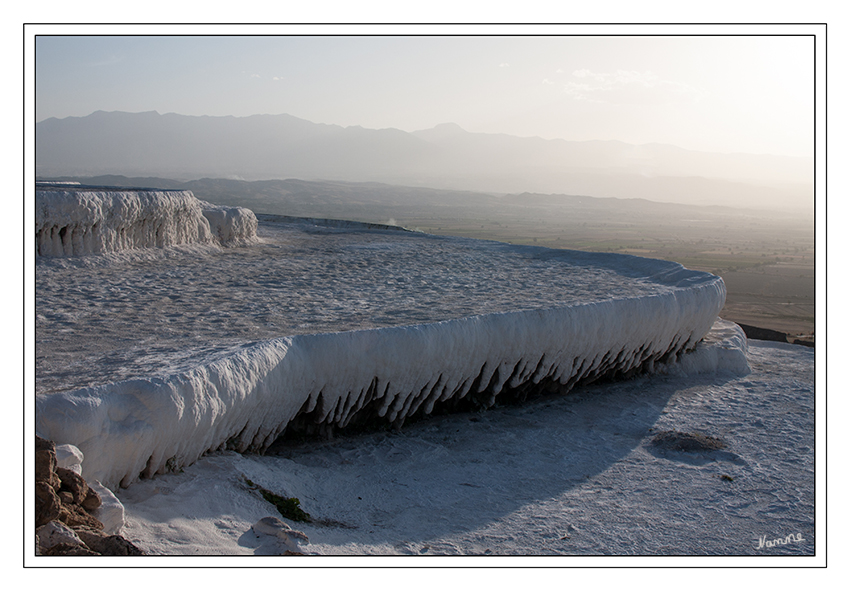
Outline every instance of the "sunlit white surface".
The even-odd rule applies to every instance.
[[[413,414],[471,394],[490,406],[500,393],[532,383],[562,388],[606,374],[630,374],[692,348],[709,330],[723,304],[726,290],[720,278],[672,263],[627,256],[572,252],[342,225],[271,221],[260,226],[260,244],[229,248],[195,245],[74,258],[40,258],[37,265],[37,426],[43,437],[78,446],[87,455],[83,473],[113,487],[177,466],[188,465],[208,450],[228,447],[242,451],[268,447],[297,414],[310,414],[318,424],[345,426],[361,410],[398,424]]]

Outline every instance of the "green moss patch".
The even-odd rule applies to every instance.
[[[245,478],[246,484],[253,490],[257,490],[265,500],[275,506],[279,513],[284,517],[293,521],[308,522],[312,521],[311,516],[300,508],[300,499],[293,497],[283,497],[256,484],[247,478]]]

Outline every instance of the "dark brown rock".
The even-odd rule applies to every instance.
[[[62,507],[60,500],[52,486],[45,482],[37,482],[35,486],[36,500],[35,505],[36,527],[39,527],[59,518]]]
[[[144,552],[127,540],[120,536],[116,535],[107,535],[102,532],[81,527],[74,530],[88,548],[104,556],[139,556],[144,555]]]
[[[41,527],[55,520],[60,522],[73,529],[82,540],[82,544],[61,542],[41,553],[46,556],[72,556],[95,555],[124,556],[144,555],[143,551],[121,536],[103,534],[104,524],[87,512],[97,509],[102,503],[100,496],[88,486],[84,479],[74,471],[56,466],[55,446],[52,442],[36,437],[36,528]]]
[[[54,451],[47,449],[37,450],[35,460],[36,482],[47,482],[57,491],[61,484],[60,478],[55,474],[56,466],[56,456]]]
[[[49,440],[44,439],[36,435],[36,441],[35,450],[38,451],[47,450],[55,452],[55,446],[53,442]]]
[[[100,497],[97,492],[93,488],[89,488],[86,496],[82,504],[83,508],[88,511],[92,511],[98,508],[102,505],[102,501]]]
[[[61,543],[55,545],[48,549],[42,552],[42,556],[97,556],[100,555],[83,545],[79,545],[66,543]]]
[[[73,505],[62,505],[59,516],[59,520],[72,528],[80,526],[85,526],[92,529],[101,530],[104,528],[103,524],[80,507],[72,504]]]
[[[69,491],[73,496],[73,503],[81,506],[88,493],[89,489],[85,481],[80,475],[73,471],[62,467],[57,467],[55,471],[61,482],[60,491]]]

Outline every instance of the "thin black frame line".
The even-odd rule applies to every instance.
[[[487,35],[481,34],[468,36],[518,37],[516,36],[555,37],[665,37],[671,36],[682,37],[729,37],[748,36],[771,37],[814,37],[814,64],[815,68],[814,77],[814,97],[815,101],[813,130],[815,142],[814,157],[815,155],[813,188],[815,196],[817,195],[817,94],[817,33],[791,33],[787,34],[779,33],[744,34],[686,34],[682,35],[670,34],[659,35],[650,33],[644,34],[624,34],[618,35],[596,34],[589,35],[573,34],[550,34],[534,35],[512,34]],[[173,34],[159,35],[155,34],[133,35],[129,34],[119,35],[98,34],[94,35],[82,34],[65,35],[57,34],[42,34],[33,34],[33,39],[41,36],[45,37],[64,36],[72,37],[99,36],[125,36],[152,37],[156,36],[165,37],[179,36],[192,37],[196,36],[219,37],[235,37],[239,36],[252,37],[263,37],[330,36],[345,36],[347,35],[305,35],[301,34],[293,35],[277,35],[269,34],[247,35],[232,34],[216,35],[193,34],[187,35]],[[775,568],[768,565],[740,566],[709,566],[705,567],[689,566],[624,566],[602,567],[580,565],[575,567],[563,566],[552,566],[530,567],[526,568],[659,568]],[[404,567],[388,566],[384,567],[364,566],[325,566],[324,568],[417,568],[415,567]],[[828,106],[824,104],[824,139],[828,142]],[[828,47],[827,37],[827,23],[795,23],[799,25],[819,25],[824,27],[823,33],[826,46]],[[450,36],[455,37],[460,35],[420,34],[398,35],[399,36],[413,37]],[[797,566],[788,568],[826,568],[828,561],[828,555],[825,549],[825,562],[823,566],[816,565],[812,566]],[[175,566],[166,568],[234,568],[229,566],[214,567],[200,566]],[[495,568],[490,566],[459,566],[457,567],[441,567],[443,568]],[[128,568],[125,566],[115,566],[101,567],[81,566],[71,568]],[[52,566],[29,566],[25,565],[26,552],[24,558],[24,568],[57,568]],[[828,73],[828,51],[824,51],[824,67]],[[23,359],[24,373],[26,373],[26,347],[24,347]],[[26,310],[26,281],[23,282],[24,304]],[[26,177],[26,150],[23,162],[23,176]],[[289,566],[285,568],[318,568],[314,566]],[[669,557],[699,557],[699,555],[672,555]],[[749,23],[715,23],[722,25],[744,25]],[[376,35],[359,34],[350,36],[391,36],[387,34]],[[828,87],[828,76],[824,75],[825,93]],[[742,557],[750,555],[726,555],[726,558]],[[26,234],[26,220],[24,215],[23,225],[24,237]],[[824,213],[827,208],[827,198],[824,194]],[[827,174],[828,160],[824,160],[825,174]],[[26,35],[24,35],[24,55],[26,55]],[[817,219],[817,199],[815,199],[815,219]],[[185,559],[185,556],[172,556],[167,558]],[[825,515],[828,510],[828,499],[824,507]],[[826,292],[826,272],[824,272],[824,288]],[[799,556],[807,558],[817,557],[817,550],[813,556]],[[658,555],[642,555],[635,557],[654,557]],[[370,24],[389,25],[394,23],[368,23]],[[24,121],[24,139],[26,136],[26,121]],[[23,515],[23,525],[26,526],[26,515]],[[23,74],[25,89],[26,75],[26,70]],[[26,263],[26,251],[23,252],[24,263]],[[536,555],[526,555],[525,558],[534,558]],[[824,229],[825,239],[828,229],[828,225]],[[22,418],[25,428],[26,426],[26,416]],[[825,155],[828,151],[828,145],[824,146]],[[659,23],[665,25],[674,25],[677,23]],[[817,236],[817,224],[815,224],[815,239]],[[108,26],[108,23],[95,23],[99,25]],[[26,264],[23,264],[24,278],[25,274]],[[817,248],[815,248],[815,258],[817,261]],[[828,548],[826,541],[828,534],[825,534],[825,544]],[[281,567],[263,567],[258,568],[283,568]],[[699,23],[700,26],[713,23]],[[34,25],[25,23],[24,30],[27,26]],[[619,25],[627,25],[627,23],[615,23]],[[26,326],[26,313],[23,322]],[[515,568],[517,567],[505,567],[496,567],[497,568]],[[334,25],[345,25],[338,23],[330,23]],[[447,23],[434,23],[438,25],[444,25]],[[545,25],[553,25],[550,23],[539,23]],[[815,481],[815,493],[817,488],[817,481]],[[26,445],[23,452],[26,457]],[[815,390],[816,386],[817,376],[815,376]],[[361,26],[367,23],[356,23]],[[825,251],[824,256],[825,262],[827,255]],[[33,56],[37,50],[33,48]],[[817,358],[817,350],[813,353]],[[589,556],[604,556],[602,555],[585,555]],[[790,557],[782,556],[783,560]],[[525,25],[536,23],[521,23]],[[826,298],[823,304],[826,308]],[[205,556],[219,556],[217,555],[201,555]],[[824,477],[828,479],[828,472]],[[790,25],[788,22],[781,25]],[[308,24],[306,23],[294,23],[297,24]],[[37,81],[33,80],[34,86]],[[502,25],[502,22],[495,25]]]

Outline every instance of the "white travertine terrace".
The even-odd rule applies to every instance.
[[[42,259],[37,265],[37,369],[58,383],[76,355],[99,378],[78,388],[47,388],[37,395],[37,432],[43,437],[77,446],[85,455],[84,476],[113,488],[193,462],[205,452],[226,447],[240,451],[265,449],[289,426],[341,427],[365,419],[401,424],[406,418],[470,400],[482,408],[537,387],[564,392],[579,383],[651,370],[694,349],[715,322],[726,297],[722,279],[672,263],[627,256],[574,252],[390,231],[270,220],[260,225],[260,242],[230,249],[196,250],[165,249],[164,255],[130,260],[104,257],[82,263]],[[140,363],[137,373],[124,372],[131,361],[122,350],[147,359],[182,358],[179,364],[159,363],[158,370]],[[102,341],[90,331],[97,310],[110,310]],[[193,341],[211,345],[204,355],[185,356]],[[203,309],[219,320],[205,324]],[[198,216],[183,216],[194,229]]]
[[[256,218],[250,210],[217,206],[199,201],[190,191],[126,190],[91,188],[70,185],[45,183],[37,187],[35,209],[37,256],[74,256],[105,253],[132,249],[214,242],[226,243],[236,240],[250,240],[256,230]]]
[[[209,224],[212,234],[219,243],[230,245],[253,241],[256,237],[258,222],[256,217],[251,210],[240,207],[231,207],[212,204],[204,201],[200,201],[202,212]]]

